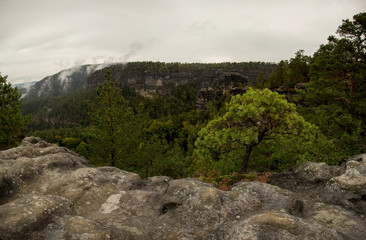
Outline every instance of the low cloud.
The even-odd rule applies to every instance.
[[[136,52],[142,49],[143,48],[143,44],[139,41],[135,41],[131,43],[129,47],[129,51],[123,56],[122,61],[123,62],[128,62],[131,58],[132,57],[136,54]]]

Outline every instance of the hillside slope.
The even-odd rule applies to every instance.
[[[86,87],[86,82],[88,77],[96,71],[108,66],[108,64],[95,64],[93,65],[85,65],[79,66],[61,71],[55,74],[44,78],[30,87],[28,91],[24,95],[24,100],[31,99],[42,97],[56,97],[66,93],[82,89]]]

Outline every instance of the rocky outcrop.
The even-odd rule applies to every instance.
[[[0,152],[0,239],[7,239],[333,239],[366,239],[366,226],[363,209],[345,204],[342,200],[348,190],[337,197],[326,198],[325,195],[349,188],[353,193],[352,199],[357,198],[359,207],[365,200],[361,197],[364,189],[365,163],[356,159],[343,168],[335,168],[324,165],[310,164],[295,168],[292,173],[285,175],[285,179],[304,179],[304,188],[310,191],[314,187],[321,187],[326,190],[322,197],[316,198],[287,183],[282,186],[290,191],[270,184],[255,182],[240,182],[228,191],[222,191],[207,183],[191,178],[175,180],[162,176],[158,176],[142,180],[138,175],[112,167],[93,168],[87,160],[66,149],[46,143],[38,138],[30,137],[24,139],[19,147]],[[281,178],[277,175],[273,180]]]
[[[139,94],[146,97],[152,97],[155,95],[162,95],[171,93],[172,88],[184,84],[189,84],[195,87],[197,92],[201,89],[213,88],[214,83],[226,73],[229,72],[244,76],[253,86],[257,81],[257,77],[261,74],[268,77],[274,70],[276,64],[262,63],[223,63],[219,64],[187,63],[173,63],[151,62],[133,62],[125,64],[116,64],[109,67],[113,79],[115,79],[123,85],[127,86],[133,89]],[[94,91],[97,86],[105,81],[105,69],[94,73],[87,79],[87,88]]]
[[[366,215],[366,154],[360,154],[349,159],[341,166],[329,166],[324,163],[314,163],[310,162],[299,164],[292,168],[289,172],[277,174],[270,177],[269,182],[282,188],[290,190],[299,194],[304,194],[316,201],[342,206],[346,209],[356,212],[362,215]]]

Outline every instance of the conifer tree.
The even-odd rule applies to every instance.
[[[23,117],[22,113],[19,107],[21,106],[21,95],[16,88],[12,88],[11,83],[7,83],[7,76],[0,76],[0,150],[8,148],[13,146],[17,144],[25,134],[26,129],[29,123],[30,116]]]
[[[310,65],[310,81],[306,86],[306,92],[303,92],[299,95],[305,106],[301,111],[308,120],[317,125],[328,138],[333,139],[336,143],[346,154],[350,155],[365,151],[366,113],[366,13],[360,13],[353,16],[353,20],[344,20],[337,30],[338,36],[329,36],[327,44],[321,45],[318,51],[314,54],[312,62]]]
[[[257,90],[249,89],[246,94],[233,96],[230,102],[227,106],[225,113],[211,121],[199,132],[199,136],[195,144],[198,149],[198,153],[205,158],[210,158],[220,160],[228,156],[238,155],[238,152],[243,152],[239,170],[239,174],[246,171],[253,149],[258,146],[261,142],[278,138],[282,136],[296,136],[301,140],[316,141],[323,140],[322,144],[326,146],[327,140],[322,136],[315,126],[305,121],[296,111],[295,105],[287,102],[284,96],[266,89],[262,90]],[[311,149],[314,153],[318,151],[317,149]]]
[[[97,102],[91,114],[92,120],[91,131],[91,147],[94,154],[95,161],[100,164],[122,167],[127,158],[135,151],[137,151],[139,144],[139,139],[141,131],[138,126],[139,120],[134,114],[132,109],[128,106],[128,102],[123,97],[117,81],[112,80],[111,73],[107,70],[106,77],[106,81],[97,88]]]

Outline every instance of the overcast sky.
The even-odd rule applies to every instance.
[[[342,23],[342,19],[351,19],[353,15],[366,10],[366,0],[0,0],[0,71],[2,75],[9,75],[8,80],[13,83],[27,82],[41,79],[46,76],[77,65],[95,63],[138,61],[191,62],[229,62],[253,61],[276,62],[293,57],[296,51],[303,49],[307,55],[312,55],[318,48],[320,44],[326,43],[328,35],[334,35],[338,26]]]

